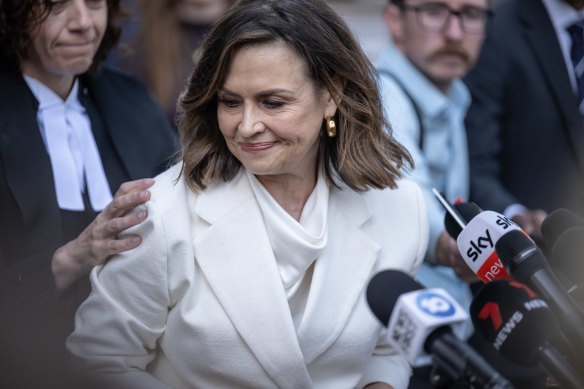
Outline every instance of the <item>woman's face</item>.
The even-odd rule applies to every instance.
[[[28,57],[22,61],[22,68],[23,72],[38,79],[50,86],[52,79],[61,79],[81,74],[88,70],[99,47],[107,25],[107,0],[65,0],[63,1],[55,1],[49,15],[32,34],[33,39],[28,51]]]
[[[308,78],[306,66],[303,59],[283,41],[256,45],[243,46],[234,53],[224,84],[219,90],[217,111],[219,127],[231,152],[248,170],[257,175],[292,175],[301,177],[314,175],[318,150],[319,134],[325,117],[334,115],[337,107],[327,90],[318,90],[312,80]]]

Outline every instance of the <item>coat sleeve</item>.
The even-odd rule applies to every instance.
[[[77,358],[76,368],[99,382],[105,382],[112,387],[168,388],[145,371],[149,363],[154,359],[158,338],[164,333],[166,320],[171,304],[171,297],[169,292],[167,268],[167,247],[164,222],[150,201],[146,206],[148,213],[147,220],[126,232],[140,234],[144,240],[140,246],[132,250],[114,256],[107,264],[94,268],[90,276],[92,291],[89,297],[78,310],[75,321],[75,329],[66,342],[68,349]]]

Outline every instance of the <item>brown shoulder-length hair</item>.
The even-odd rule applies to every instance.
[[[324,121],[321,129],[320,152],[324,159],[325,174],[330,182],[336,185],[334,177],[337,176],[352,189],[362,191],[372,188],[396,188],[396,181],[401,175],[400,169],[405,164],[413,165],[410,155],[391,135],[389,124],[385,118],[376,77],[376,72],[343,20],[323,0],[240,0],[215,24],[201,48],[200,56],[179,103],[183,112],[179,120],[179,129],[182,145],[183,173],[190,187],[195,191],[204,189],[209,183],[232,180],[242,164],[231,154],[219,129],[217,115],[217,92],[222,85],[235,51],[245,45],[278,41],[284,41],[304,59],[310,77],[318,88],[326,88],[334,98],[338,108],[334,118],[337,124],[337,135],[334,139],[327,136]]]
[[[44,22],[51,11],[53,4],[52,0],[0,0],[0,71],[15,73],[20,73],[21,61],[26,58],[28,48],[32,41],[32,33],[36,27]],[[120,4],[120,0],[106,0],[108,9],[107,26],[100,46],[94,57],[93,63],[89,70],[91,72],[97,71],[109,52],[118,42],[121,32],[119,20],[124,14]]]

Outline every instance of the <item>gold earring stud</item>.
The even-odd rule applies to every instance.
[[[334,138],[335,137],[337,133],[336,124],[333,118],[333,116],[330,116],[326,118],[326,122],[327,134],[330,138]]]

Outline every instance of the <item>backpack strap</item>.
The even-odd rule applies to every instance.
[[[397,84],[411,102],[418,120],[420,130],[419,145],[420,150],[423,150],[424,140],[424,135],[425,131],[423,122],[422,117],[421,109],[404,86],[402,82],[394,75],[388,71],[382,69],[378,69],[379,73],[389,77]]]

